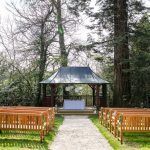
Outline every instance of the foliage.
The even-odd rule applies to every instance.
[[[36,95],[36,80],[35,75],[36,77],[36,71],[32,70],[32,68],[23,69],[20,67],[16,68],[18,69],[11,70],[11,67],[8,67],[6,71],[3,73],[7,76],[4,78],[3,77],[2,83],[0,87],[0,105],[32,105],[34,104],[34,100]],[[7,60],[6,63],[8,63]],[[4,66],[0,67],[3,68],[3,67]],[[10,72],[11,76],[9,74]]]
[[[39,83],[43,78],[47,65],[47,59],[50,57],[51,53],[47,57],[48,51],[49,53],[49,48],[54,41],[57,34],[55,27],[56,25],[54,21],[56,16],[53,13],[53,7],[51,3],[47,1],[41,2],[40,3],[34,2],[25,3],[25,2],[20,3],[20,9],[16,4],[12,2],[9,5],[9,10],[15,15],[14,19],[14,23],[8,22],[7,26],[5,26],[9,29],[6,33],[6,28],[2,29],[0,34],[1,39],[1,43],[4,49],[6,55],[6,59],[10,66],[8,70],[11,75],[7,77],[5,84],[3,86],[4,89],[13,83],[18,83],[13,86],[14,90],[10,93],[5,90],[7,97],[4,96],[4,101],[8,101],[8,105],[19,105],[20,101],[27,104],[29,100],[33,104],[39,104],[40,99],[41,87]],[[10,101],[7,100],[9,97]],[[2,88],[2,93],[4,91]]]
[[[58,131],[59,126],[61,125],[63,121],[63,117],[59,116],[56,116],[55,123],[53,130],[48,133],[50,134],[47,135],[42,143],[40,141],[39,134],[35,132],[28,132],[10,131],[2,131],[2,133],[0,135],[0,149],[3,150],[5,149],[10,150],[32,150],[30,149],[39,150],[47,150],[49,145],[51,144],[55,137]]]
[[[128,103],[135,106],[141,103],[146,106],[149,100],[150,83],[149,82],[149,39],[149,21],[144,16],[139,23],[139,19],[146,10],[142,1],[134,0],[127,0],[128,8],[128,21],[127,19],[128,29],[126,33],[116,38],[114,36],[114,27],[115,7],[114,2],[117,0],[97,0],[94,7],[91,7],[90,0],[83,1],[75,0],[53,1],[45,0],[44,1],[38,0],[27,0],[19,2],[20,8],[14,3],[10,3],[8,8],[14,15],[14,22],[8,21],[4,26],[3,24],[0,33],[0,43],[3,47],[4,54],[0,53],[0,105],[31,105],[35,104],[36,100],[41,98],[40,91],[41,87],[39,81],[50,75],[49,73],[57,69],[61,64],[66,65],[66,63],[76,65],[74,62],[81,65],[78,60],[85,57],[85,61],[83,64],[89,65],[96,68],[97,73],[102,72],[102,76],[112,84],[115,77],[114,72],[115,68],[114,63],[114,49],[116,45],[127,37],[129,42],[128,45],[130,52],[130,60],[121,60],[119,64],[130,63],[131,69],[123,69],[122,73],[131,73],[131,81],[132,85],[131,90],[132,101]],[[86,27],[92,32],[88,36],[86,45],[81,44],[80,41],[77,42],[71,38],[77,30],[77,25],[82,24],[81,17],[88,17],[93,24]],[[113,96],[113,84],[110,85],[110,95]],[[125,84],[121,86],[125,88]],[[140,102],[137,104],[137,100]],[[58,7],[58,2],[60,2]]]
[[[67,3],[67,1],[51,1],[47,0],[43,1],[39,0],[26,0],[24,1],[19,1],[18,4],[13,1],[7,4],[8,9],[12,14],[14,18],[3,25],[0,31],[0,44],[3,48],[4,56],[0,56],[0,71],[1,75],[0,80],[0,94],[1,92],[0,103],[2,105],[20,105],[20,103],[28,104],[28,101],[33,105],[41,103],[41,84],[38,83],[43,80],[47,73],[56,70],[60,66],[65,64],[66,65],[68,61],[68,56],[70,53],[70,51],[74,49],[74,45],[71,40],[67,40],[72,34],[76,29],[76,24],[78,24],[78,18],[72,13],[68,14],[69,8],[71,8],[72,3]],[[13,83],[17,83],[13,87],[9,88]],[[7,92],[8,90],[13,92]]]
[[[128,42],[133,44],[133,36],[135,32],[135,26],[137,26],[137,22],[139,22],[139,18],[147,11],[146,7],[144,5],[143,1],[131,0],[126,1],[122,2],[127,4],[127,8],[122,8],[119,10],[120,7],[124,5],[117,0],[98,0],[95,5],[96,9],[89,7],[86,12],[93,22],[92,25],[89,25],[88,28],[94,31],[98,36],[98,38],[92,38],[94,37],[91,33],[90,43],[87,47],[90,45],[90,49],[94,50],[95,54],[95,59],[100,63],[98,64],[102,66],[103,76],[107,78],[107,80],[113,83],[113,80],[116,81],[110,88],[111,98],[114,93],[116,103],[114,104],[120,103],[124,105],[131,105],[132,101],[129,101],[130,97],[132,96],[132,100],[137,101],[137,97],[145,101],[145,97],[134,94],[137,89],[141,89],[139,93],[143,93],[145,96],[150,94],[146,93],[141,92],[150,90],[148,89],[149,83],[143,86],[137,86],[136,83],[134,76],[135,70],[133,61],[137,60],[132,53],[132,46]],[[145,48],[149,40],[148,34],[146,35],[137,32],[135,39],[137,38],[136,43],[136,48],[140,43],[141,47]],[[138,76],[141,79],[146,79],[149,75],[148,71],[144,73],[144,69],[149,70],[149,67],[144,68],[142,77]],[[143,57],[144,59],[149,60],[148,54],[146,59],[145,54],[136,53],[136,55]],[[130,79],[132,83],[131,91],[132,95],[130,96]],[[127,15],[120,10],[128,10]],[[129,50],[131,55],[130,60],[129,60]],[[120,92],[115,91],[120,89]],[[126,27],[122,30],[123,26]],[[143,105],[147,104],[145,102],[141,102],[146,104]],[[142,44],[144,42],[144,47]],[[147,60],[147,65],[149,63]],[[148,98],[150,96],[147,96],[147,100]],[[149,30],[146,32],[149,33]],[[139,70],[138,68],[137,74]],[[137,83],[139,85],[141,83]],[[117,95],[115,93],[119,93]],[[138,105],[141,103],[140,101]],[[135,46],[134,47],[136,50]],[[134,72],[133,70],[134,67]],[[141,59],[142,62],[142,58]]]
[[[132,91],[133,106],[138,106],[142,105],[142,107],[150,107],[150,77],[149,79],[150,73],[150,42],[149,44],[150,38],[150,22],[147,15],[145,14],[141,19],[137,25],[135,27],[135,31],[131,38],[132,38],[131,47],[132,47],[131,56],[131,67]]]

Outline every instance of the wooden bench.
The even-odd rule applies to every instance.
[[[123,133],[126,132],[150,132],[150,114],[148,113],[144,114],[146,113],[141,114],[135,113],[137,114],[122,113],[119,117],[117,124],[117,137],[121,142],[122,145],[123,141]]]
[[[0,107],[0,110],[6,112],[16,112],[14,111],[27,113],[31,112],[32,113],[38,113],[42,112],[44,115],[46,119],[47,132],[52,129],[52,128],[54,125],[55,113],[54,108],[42,107],[30,107],[20,106],[22,107],[18,106],[15,106],[11,107]]]
[[[138,113],[143,112],[150,112],[150,109],[136,108],[123,108],[125,109],[122,108],[120,109],[111,109],[109,110],[109,114],[107,116],[107,121],[108,123],[106,124],[109,124],[109,128],[111,132],[111,127],[112,123],[114,120],[115,119],[116,119],[118,114],[122,112],[134,113],[138,112],[136,113],[140,112]]]
[[[47,111],[43,111],[31,110],[22,110],[10,109],[8,110],[0,110],[1,112],[12,113],[22,113],[26,114],[25,113],[27,114],[31,113],[38,114],[42,113],[43,114],[45,118],[43,119],[45,119],[46,127],[46,132],[48,133],[51,127],[50,124],[49,115],[48,117],[48,112]]]
[[[99,113],[99,119],[100,123],[104,126],[109,130],[111,131],[111,127],[112,115],[114,112],[121,111],[119,112],[123,111],[121,112],[125,111],[129,112],[136,111],[142,111],[142,112],[146,110],[147,112],[147,110],[150,111],[150,109],[145,108],[147,109],[139,108],[114,108],[106,107],[102,107],[100,112]]]
[[[107,116],[109,112],[109,110],[112,108],[106,107],[101,107],[101,110],[99,112],[99,120],[102,125],[106,127],[107,126],[107,122],[106,124],[107,120]]]
[[[34,114],[34,115],[43,114],[41,115],[45,117],[44,118],[42,117],[44,120],[43,119],[44,123],[44,132],[45,134],[49,132],[52,128],[54,125],[55,114],[55,110],[54,108],[42,107],[34,107],[18,106],[15,106],[11,107],[0,107],[0,111],[1,113],[16,114],[27,114],[27,115],[31,114],[29,115]],[[11,122],[7,122],[10,123],[10,127],[11,126]],[[20,130],[20,128],[17,129]],[[42,137],[41,140],[42,142]],[[1,128],[0,130],[2,130]],[[16,131],[16,128],[15,129]]]
[[[130,115],[134,114],[132,115],[141,114],[150,114],[150,111],[148,111],[142,110],[144,111],[140,110],[131,110],[127,111],[129,110],[125,110],[119,111],[118,110],[115,112],[116,113],[112,115],[110,121],[110,132],[116,137],[117,126],[117,122],[121,119],[119,117],[122,113],[127,114],[132,114]]]
[[[148,108],[143,108],[145,109],[141,108],[111,108],[105,107],[107,108],[102,108],[101,112],[99,113],[99,117],[100,123],[106,127],[112,134],[116,137],[116,136],[120,138],[117,139],[120,139],[122,144],[122,136],[123,136],[118,127],[118,123],[122,120],[120,116],[123,114],[125,115],[138,116],[143,115],[147,116],[150,115],[150,109]],[[137,126],[138,124],[135,118],[134,122]],[[147,123],[149,126],[150,128],[150,121],[149,119]],[[125,125],[127,124],[124,124],[124,128],[126,129]],[[141,130],[144,132],[146,131]],[[136,130],[132,131],[135,132],[135,131]],[[140,130],[137,131],[140,132]],[[121,134],[121,135],[119,134],[120,132]],[[146,132],[148,132],[147,130]],[[140,129],[140,126],[139,127]]]
[[[37,107],[27,106],[29,107],[25,106],[14,106],[10,108],[20,109],[24,109],[37,110],[48,110],[49,112],[51,123],[52,126],[54,126],[55,114],[55,107]]]
[[[44,138],[44,137],[46,134],[46,123],[45,121],[46,119],[43,113],[30,113],[32,112],[25,113],[21,112],[23,113],[13,112],[0,112],[0,130],[12,130],[31,131],[35,131],[39,132],[40,136],[40,141],[42,142]]]
[[[101,107],[101,110],[99,111],[99,120],[101,124],[107,128],[108,127],[108,120],[107,120],[109,118],[108,116],[109,116],[111,110],[118,110],[119,109],[120,110],[120,109],[130,109],[130,108],[119,108],[117,107],[117,108],[112,108],[112,107]],[[132,108],[131,109],[132,109]]]

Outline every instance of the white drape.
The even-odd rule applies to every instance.
[[[76,109],[74,110],[83,109],[81,110],[85,109],[85,101],[83,100],[74,100],[64,99],[64,104],[63,108],[66,109]]]

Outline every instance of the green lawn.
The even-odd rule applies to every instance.
[[[47,135],[42,143],[40,142],[40,138],[39,133],[35,132],[22,132],[22,133],[18,131],[2,131],[2,133],[0,133],[0,150],[46,150],[48,149],[48,145],[53,141],[56,134],[60,125],[61,125],[63,121],[63,117],[59,116],[57,116],[55,120],[55,125],[52,131]]]
[[[124,138],[124,143],[121,145],[119,141],[115,138],[114,137],[106,128],[101,125],[100,124],[98,118],[98,116],[96,115],[92,115],[89,117],[99,130],[106,138],[112,147],[116,150],[150,150],[150,133],[125,133]]]

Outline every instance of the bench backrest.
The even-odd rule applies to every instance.
[[[127,113],[129,114],[125,113],[127,114],[123,114],[119,116],[120,118],[121,130],[134,131],[150,131],[150,114],[131,114]]]
[[[38,113],[40,114],[34,113],[25,113],[9,112],[0,112],[0,129],[8,129],[8,130],[12,129],[29,130],[42,130],[40,129],[44,128],[45,124],[45,117],[43,113]]]

